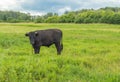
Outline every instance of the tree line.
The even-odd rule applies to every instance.
[[[120,8],[118,7],[104,7],[106,8],[101,8],[96,10],[94,9],[84,9],[76,11],[69,11],[71,12],[66,11],[63,15],[59,15],[56,13],[54,13],[50,12],[44,15],[40,16],[32,16],[28,13],[26,13],[28,14],[19,12],[11,11],[0,11],[0,22],[14,22],[12,23],[19,22],[28,22],[43,23],[101,23],[116,24],[120,24]]]
[[[20,22],[27,22],[31,21],[31,17],[29,13],[27,14],[19,12],[11,11],[0,11],[0,22],[9,22],[13,23]]]

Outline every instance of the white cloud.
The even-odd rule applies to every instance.
[[[27,0],[18,0],[20,1],[16,0],[4,0],[0,2],[0,10],[9,10],[20,11],[24,13],[30,13],[32,15],[42,15],[46,13],[43,13],[31,10],[26,10],[22,8],[22,4],[24,3],[25,5],[25,3],[30,4],[32,4],[34,0],[29,1]]]
[[[39,15],[40,16],[47,14],[44,12],[32,11],[31,9],[30,11],[28,10],[24,11],[26,10],[20,12],[26,13],[30,13],[30,15],[35,16]]]
[[[85,8],[92,8],[97,9],[103,7],[120,7],[120,0],[62,0],[64,1],[56,0],[2,0],[0,3],[0,10],[12,10],[17,11],[28,12],[32,14],[33,15],[41,15],[48,12],[55,12],[61,14],[62,14],[66,11],[77,10]]]
[[[99,2],[118,2],[116,3],[120,2],[120,0],[94,0],[92,1]]]
[[[21,2],[24,0],[16,1],[18,0],[4,0],[0,2],[0,10],[9,10],[20,9],[21,8],[20,3]]]
[[[66,11],[71,11],[71,8],[69,7],[63,7],[65,8],[61,8],[57,11],[61,14],[62,14]]]
[[[97,9],[105,7],[120,7],[120,0],[85,0],[81,2],[79,1],[77,2],[80,6],[74,10],[83,9],[91,9],[89,8]]]

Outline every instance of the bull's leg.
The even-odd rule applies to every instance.
[[[34,52],[35,54],[39,54],[40,52],[40,47],[34,47]]]
[[[63,49],[63,44],[61,44],[61,47],[60,45],[61,48],[61,52]]]
[[[61,53],[61,47],[60,42],[56,43],[55,44],[57,50],[57,54],[60,55]]]

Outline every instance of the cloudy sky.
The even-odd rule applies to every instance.
[[[65,11],[69,11],[83,9],[83,8],[86,9],[86,8],[89,9],[91,8],[96,9],[108,6],[111,7],[120,7],[120,0],[3,0],[1,1],[0,2],[0,10],[11,10],[24,12],[28,12],[32,14],[33,15],[40,15],[44,14],[48,12],[55,12],[61,14],[65,12]]]

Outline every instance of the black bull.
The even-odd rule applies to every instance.
[[[38,30],[27,33],[25,35],[29,37],[30,43],[31,43],[33,48],[34,48],[34,52],[35,54],[39,54],[40,52],[40,47],[43,46],[47,46],[48,47],[52,45],[53,44],[55,44],[55,46],[57,50],[57,54],[61,54],[62,48],[63,50],[62,37],[62,31],[58,29],[48,29],[46,30]]]

